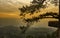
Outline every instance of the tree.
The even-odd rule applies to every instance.
[[[39,15],[38,17],[34,17],[32,19],[24,19],[27,22],[27,27],[25,27],[23,26],[23,27],[20,27],[23,30],[22,33],[25,33],[26,31],[36,21],[37,22],[39,21],[39,19],[44,19],[44,18],[55,18],[55,19],[59,19],[59,15],[57,13],[53,13],[54,12],[46,13],[46,14]],[[49,17],[49,16],[52,16],[52,17]],[[47,16],[48,16],[48,17]]]
[[[21,8],[18,9],[21,10],[22,13],[21,14],[25,13],[29,13],[33,14],[33,13],[41,8],[45,7],[43,4],[45,0],[34,0],[30,3],[33,3],[29,6],[24,7],[24,6]]]
[[[22,30],[22,33],[25,33],[29,27],[36,21],[37,22],[39,19],[44,19],[44,18],[55,18],[58,19],[59,18],[59,15],[57,13],[53,13],[53,12],[47,12],[47,13],[38,16],[38,17],[34,17],[31,20],[30,18],[26,19],[24,18],[24,20],[27,23],[27,26],[26,27],[25,26],[22,26],[22,27],[20,26],[20,28]],[[22,8],[19,8],[19,9],[22,13],[21,14],[22,16],[25,16],[24,13],[30,13],[31,14],[35,13],[35,11],[39,10],[40,11],[39,9],[42,8],[46,7],[43,5],[44,1],[46,1],[46,0],[34,0],[31,2],[33,4],[29,6],[26,6],[26,7],[23,6]],[[52,16],[52,17],[49,17],[49,16]],[[47,17],[48,16],[48,17]]]

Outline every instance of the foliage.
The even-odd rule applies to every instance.
[[[18,9],[21,10],[22,14],[25,13],[29,13],[33,14],[33,13],[41,8],[45,7],[43,4],[45,0],[34,0],[30,3],[32,3],[32,5],[24,7],[24,6],[21,8]]]

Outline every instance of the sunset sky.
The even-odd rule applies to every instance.
[[[30,5],[32,3],[29,3],[33,0],[0,0],[0,18],[18,18],[22,17],[18,15],[20,15],[20,11],[17,9],[20,8],[25,5]],[[48,12],[54,12],[58,13],[59,11],[59,7],[58,6],[54,6],[54,5],[47,1],[48,2],[47,6],[49,7],[42,9],[44,8],[39,9],[42,10],[38,13],[35,13],[32,15],[31,16],[28,14],[25,15],[25,18],[31,18],[35,16],[39,16],[37,15],[42,14]],[[41,21],[41,25],[44,25],[42,23]],[[39,24],[38,22],[37,26]],[[45,18],[44,20],[46,21]],[[44,4],[45,4],[45,3],[44,2]],[[42,21],[43,21],[43,20],[42,19]],[[45,23],[45,22],[44,21],[44,23]]]
[[[6,14],[7,13],[9,15],[13,14],[14,15],[15,14],[16,15],[20,14],[20,11],[17,9],[23,6],[24,5],[30,5],[30,2],[33,0],[0,0],[0,13],[3,14],[3,13]],[[49,12],[49,11],[58,12],[59,10],[58,6],[54,6],[54,5],[48,2],[49,3],[47,4],[48,6],[48,7],[44,9],[42,7],[41,12],[37,13],[38,16],[39,14]],[[51,4],[49,6],[48,4]],[[34,15],[35,15],[35,14],[34,13]],[[1,17],[1,16],[0,15],[0,17]]]

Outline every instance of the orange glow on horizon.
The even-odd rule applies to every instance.
[[[21,17],[17,14],[7,13],[1,13],[0,16],[0,18],[19,18]]]

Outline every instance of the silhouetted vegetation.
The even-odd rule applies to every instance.
[[[41,8],[44,8],[45,6],[43,4],[45,0],[34,0],[30,3],[33,3],[29,6],[24,7],[24,6],[21,8],[18,9],[21,10],[22,13],[21,14],[25,13],[29,13],[33,14],[33,13]]]
[[[39,19],[43,19],[43,18],[56,18],[56,19],[59,19],[59,15],[57,13],[53,13],[53,12],[47,12],[46,14],[39,15],[38,17],[34,17],[32,19],[25,19],[25,21],[27,21],[27,22],[34,22],[34,21],[38,21]],[[49,16],[52,16],[52,17],[49,17]],[[47,16],[48,16],[48,17]]]
[[[59,19],[59,15],[57,13],[53,13],[53,12],[47,12],[47,13],[38,16],[38,17],[34,17],[30,19],[29,17],[28,19],[23,18],[25,22],[26,21],[27,22],[27,26],[25,27],[25,26],[20,26],[21,32],[22,34],[26,34],[26,32],[31,25],[32,24],[35,22],[39,21],[39,19],[44,19],[44,18],[55,18],[55,19]],[[46,1],[46,0],[34,0],[31,2],[32,4],[30,6],[26,6],[24,7],[24,6],[22,8],[19,8],[20,11],[21,11],[21,14],[19,15],[26,16],[24,15],[25,12],[27,14],[27,13],[30,13],[31,15],[36,12],[37,10],[40,11],[41,8],[45,8],[45,5],[43,5],[44,1]],[[33,36],[29,35],[26,38],[54,38],[55,36],[53,36],[54,34],[51,36],[51,35],[49,35],[49,33],[47,33],[46,37],[43,37],[43,35],[44,33],[41,34],[41,36],[35,37],[35,36],[33,37]],[[50,16],[52,16],[50,17]],[[55,3],[55,2],[54,3]],[[56,4],[55,5],[56,5]],[[52,36],[53,36],[53,37]]]
[[[22,33],[25,33],[30,26],[35,22],[38,22],[40,18],[41,19],[48,18],[52,18],[59,19],[59,15],[56,13],[51,12],[47,12],[47,13],[37,16],[39,17],[34,17],[30,19],[24,19],[27,23],[26,27],[24,26],[21,27],[20,25],[20,29],[22,30]],[[53,17],[50,17],[51,16]]]

